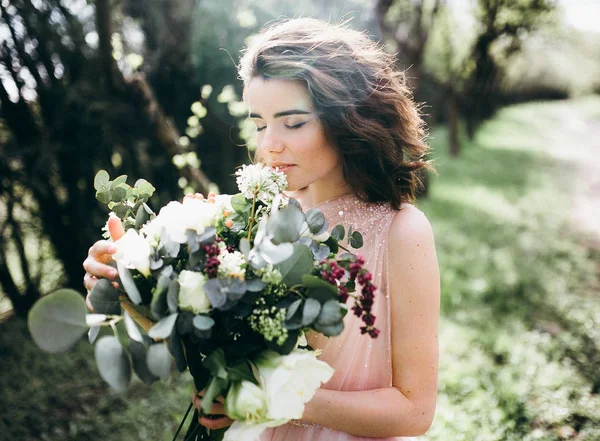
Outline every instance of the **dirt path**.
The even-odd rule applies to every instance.
[[[600,122],[599,120],[585,122],[586,130],[589,134],[590,143],[587,149],[588,151],[584,157],[578,156],[576,161],[577,177],[574,183],[575,196],[571,209],[570,217],[573,227],[580,232],[584,234],[587,245],[595,248],[600,249]]]

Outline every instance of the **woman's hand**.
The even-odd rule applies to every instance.
[[[208,429],[215,430],[230,426],[235,421],[224,414],[224,399],[220,395],[216,400],[218,401],[213,403],[210,411],[208,415],[204,415],[199,418],[199,423]],[[200,411],[202,397],[204,397],[205,389],[198,393],[194,386],[194,392],[192,398],[193,405]]]
[[[116,251],[115,243],[104,240],[99,240],[88,250],[88,256],[83,263],[83,266],[86,271],[84,278],[84,285],[88,292],[86,299],[86,303],[89,309],[93,312],[93,308],[89,299],[89,293],[97,282],[99,277],[105,278],[111,280],[115,279],[118,274],[117,269],[107,264],[112,261],[112,256]],[[108,227],[112,240],[116,241],[124,235],[124,229],[119,218],[113,215],[108,219]],[[118,289],[118,284],[113,281],[113,285]]]

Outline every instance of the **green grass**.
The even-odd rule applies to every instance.
[[[600,154],[600,142],[588,136],[585,129],[590,120],[600,124],[600,98],[587,98],[577,101],[523,105],[504,109],[483,127],[457,160],[445,155],[446,131],[442,128],[433,131],[433,144],[439,175],[433,183],[430,199],[418,204],[431,220],[436,236],[441,271],[443,315],[440,334],[441,355],[439,404],[434,424],[426,440],[561,440],[579,432],[579,440],[600,440],[600,333],[599,329],[600,307],[597,301],[599,252],[587,248],[567,224],[577,161],[592,153]]]
[[[485,124],[456,160],[446,156],[446,129],[434,129],[432,139],[439,175],[432,184],[430,199],[419,203],[434,227],[442,276],[442,301],[440,385],[438,408],[433,427],[423,441],[562,440],[578,434],[578,441],[600,441],[600,306],[597,301],[600,252],[589,250],[566,223],[573,194],[572,181],[577,170],[576,162],[592,152],[595,140],[586,135],[586,121],[595,120],[600,124],[600,97],[564,102],[527,104],[504,109],[492,120]],[[170,382],[147,386],[137,383],[125,394],[113,394],[98,375],[93,357],[93,347],[84,341],[66,355],[44,355],[30,340],[24,323],[12,319],[0,325],[0,350],[2,374],[0,381],[0,440],[109,440],[113,441],[170,440],[189,402],[191,383],[189,375],[174,375]]]

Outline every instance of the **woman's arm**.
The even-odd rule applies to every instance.
[[[366,391],[336,391],[319,389],[311,402],[307,404],[303,420],[359,436],[381,437],[404,436],[417,436],[427,432],[434,417],[437,392],[438,360],[438,332],[440,293],[439,271],[431,226],[423,214],[411,205],[396,214],[391,226],[389,236],[388,274],[391,305],[391,330],[393,387]]]

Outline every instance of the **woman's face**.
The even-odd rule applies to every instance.
[[[288,191],[296,191],[310,186],[325,189],[330,185],[339,186],[343,181],[340,157],[337,151],[326,139],[323,127],[315,112],[309,95],[304,84],[298,81],[275,79],[265,79],[257,77],[250,81],[246,88],[246,99],[249,109],[250,118],[255,122],[257,129],[257,145],[259,158],[269,166],[277,167],[287,175]]]

